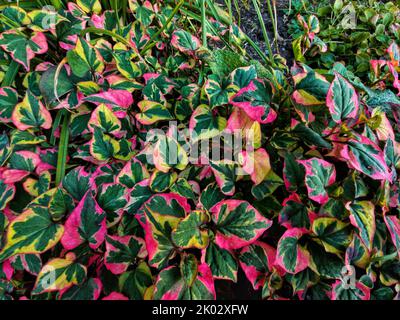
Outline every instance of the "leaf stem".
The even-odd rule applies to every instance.
[[[206,49],[207,47],[207,31],[206,14],[205,0],[201,0],[201,14],[202,22],[201,20],[202,28],[202,44]]]

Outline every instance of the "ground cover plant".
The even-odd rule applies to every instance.
[[[387,49],[393,41],[399,41],[399,7],[394,2],[368,1],[339,1],[318,1],[313,4],[308,2],[305,10],[303,6],[293,9],[293,14],[299,14],[297,21],[293,21],[290,29],[294,36],[293,47],[297,60],[302,61],[308,60],[308,64],[320,68],[331,68],[334,63],[338,61],[345,62],[349,70],[362,77],[367,81],[371,65],[369,61],[379,59],[385,55]],[[315,37],[307,39],[306,35],[309,30],[305,29],[303,19],[312,15],[319,21],[320,29],[315,33]]]
[[[394,3],[351,2],[362,22],[356,34],[333,27],[350,1],[320,2],[318,8],[307,1],[293,1],[287,11],[292,19],[294,61],[289,63],[276,52],[279,39],[275,1],[267,1],[272,25],[263,25],[260,2],[225,1],[218,5],[212,1],[139,1],[2,1],[0,3],[0,299],[65,300],[230,299],[235,288],[250,288],[248,298],[279,300],[391,300],[400,298],[400,192],[399,72],[400,54],[397,28],[399,9]],[[239,5],[255,7],[266,45],[260,46],[240,29]],[[238,143],[233,142],[233,134],[242,135]],[[327,15],[329,5],[335,8],[331,17]]]

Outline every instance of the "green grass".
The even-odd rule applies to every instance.
[[[67,161],[68,152],[70,123],[70,118],[71,116],[68,110],[63,109],[59,112],[61,112],[61,117],[63,117],[63,121],[61,131],[59,147],[58,152],[58,156],[56,172],[56,181],[55,179],[56,186],[59,186],[64,178],[65,177]]]
[[[267,46],[269,57],[272,63],[273,60],[273,54],[271,44],[268,35],[259,5],[257,0],[252,0],[254,8],[256,12],[259,22],[263,35],[265,43]]]

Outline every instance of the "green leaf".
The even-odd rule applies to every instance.
[[[30,71],[30,63],[33,58],[37,55],[47,53],[48,47],[46,36],[40,32],[33,34],[31,38],[27,38],[26,36],[21,33],[19,33],[15,30],[10,30],[0,34],[0,47],[5,51],[11,55],[12,59],[22,65],[27,70],[25,71]]]
[[[336,177],[336,171],[334,166],[327,161],[316,158],[311,159],[302,161],[298,161],[305,169],[305,182],[308,192],[309,198],[321,204],[328,202],[329,198],[326,188],[335,183]]]
[[[285,159],[283,173],[283,177],[285,181],[285,185],[287,190],[292,192],[297,191],[299,187],[301,187],[304,183],[305,171],[303,167],[296,160],[296,159],[292,153],[288,153],[285,155]]]
[[[238,249],[252,243],[256,240],[272,225],[273,222],[264,217],[253,207],[247,201],[235,200],[226,200],[220,202],[211,209],[212,219],[216,226],[217,234],[216,232],[215,243],[222,248],[227,250],[234,249]]]
[[[235,162],[226,160],[224,161],[218,161],[210,162],[211,167],[215,177],[216,181],[222,192],[224,194],[228,196],[232,196],[235,192],[235,184],[237,177],[236,175],[237,165]]]
[[[294,227],[295,228],[304,228],[309,229],[311,226],[309,209],[302,202],[297,194],[292,194],[291,196],[285,199],[283,203],[283,207],[279,214],[279,222],[285,227],[289,229]]]
[[[18,95],[16,90],[10,87],[4,87],[0,88],[0,121],[7,123],[8,122],[12,122],[12,115],[15,107],[18,103]]]
[[[209,268],[206,264],[198,264],[197,259],[192,255],[185,255],[182,261],[180,268],[176,267],[169,267],[160,272],[155,287],[153,299],[158,300],[211,300],[215,299],[215,290],[211,272]]]
[[[220,49],[218,50],[213,50],[211,59],[210,64],[213,74],[220,76],[220,77],[227,76],[236,69],[241,67],[245,67],[246,63],[241,55],[238,54],[229,50]]]
[[[349,161],[349,165],[356,170],[365,174],[375,180],[385,180],[392,181],[393,177],[393,174],[388,167],[386,163],[384,154],[378,145],[366,137],[357,134],[354,138],[348,140],[341,153],[345,160]]]
[[[37,128],[50,129],[52,126],[52,118],[49,112],[38,98],[33,95],[30,91],[27,91],[26,95],[22,103],[17,104],[14,110],[12,117],[13,122],[16,127],[20,130],[24,131],[31,128]]]
[[[22,254],[24,255],[19,255],[15,256],[12,260],[13,260],[12,265],[15,271],[16,270],[25,271],[32,275],[37,276],[41,270],[42,268],[42,262],[41,258],[39,254]]]
[[[197,50],[199,49],[201,45],[199,39],[192,35],[188,32],[184,30],[177,30],[179,31],[175,31],[172,35],[171,43],[175,48],[184,53],[191,54],[192,54]]]
[[[235,282],[237,281],[238,263],[233,253],[227,250],[221,248],[213,242],[210,242],[207,248],[203,252],[202,260],[209,266],[212,272],[213,277],[217,279],[228,280]]]
[[[46,142],[46,136],[42,135],[41,136],[37,136],[34,134],[28,131],[22,131],[16,130],[12,132],[11,139],[11,144],[14,145],[21,145],[25,146],[30,145],[38,145],[42,143]]]
[[[340,74],[336,73],[333,81],[329,89],[327,96],[327,105],[333,119],[336,123],[340,123],[344,120],[349,119],[354,119],[358,116],[359,108],[359,99],[357,93],[352,85],[343,77]]]
[[[90,152],[93,157],[97,160],[104,162],[106,162],[116,156],[121,149],[120,143],[116,140],[108,135],[103,133],[101,129],[95,126],[94,133],[92,139],[90,143]]]
[[[69,93],[74,89],[74,85],[70,77],[67,72],[65,67],[62,67],[58,73],[57,71],[57,67],[50,67],[50,68],[42,74],[39,84],[40,91],[45,100],[49,104],[59,104],[58,100],[62,97]]]
[[[132,188],[138,183],[143,181],[144,180],[149,178],[149,174],[145,166],[136,158],[135,158],[126,163],[124,167],[119,173],[117,177],[118,182],[128,188]]]
[[[26,210],[23,214],[19,216],[10,223],[7,229],[7,233],[5,245],[0,253],[0,262],[1,262],[8,258],[17,254],[33,254],[45,252],[55,246],[60,240],[64,232],[64,226],[57,224],[52,221],[51,216],[47,208],[36,206]]]
[[[127,51],[124,47],[118,48],[120,47],[116,47],[114,52],[113,50],[113,56],[116,62],[117,67],[119,72],[125,77],[128,79],[132,80],[137,78],[141,76],[143,74],[142,73],[136,62],[132,61],[133,58],[135,58],[135,54],[131,51]]]
[[[321,148],[330,149],[328,150],[332,149],[332,145],[327,141],[319,134],[312,129],[308,127],[301,123],[298,123],[292,128],[291,133],[293,134],[299,138],[307,144],[311,146],[315,146]]]
[[[79,77],[83,77],[89,72],[93,72],[102,73],[104,69],[103,59],[98,50],[89,44],[86,40],[82,38],[78,38],[76,43],[76,47],[72,50],[68,51],[67,55],[68,63],[72,70],[73,74]]]
[[[141,112],[136,114],[136,118],[141,124],[146,125],[151,125],[156,123],[160,121],[172,120],[174,119],[170,112],[166,107],[161,104],[157,102],[147,101],[145,100],[138,103],[138,106]]]
[[[222,200],[224,199],[224,195],[220,192],[220,190],[216,184],[210,184],[205,188],[201,194],[199,201],[204,208],[209,211],[212,207]]]
[[[373,203],[369,201],[355,201],[351,203],[348,203],[346,207],[350,212],[350,220],[353,226],[355,226],[359,231],[360,238],[369,250],[371,250],[373,245],[373,241],[375,234],[376,227],[375,220],[375,207]]]
[[[186,150],[180,145],[178,141],[171,137],[163,135],[159,137],[157,142],[154,147],[153,154],[153,159],[155,167],[160,171],[164,173],[169,173],[170,169],[174,169],[182,171],[186,168],[189,163],[189,159]]]
[[[273,194],[279,187],[283,185],[283,180],[276,174],[271,170],[263,181],[258,185],[252,187],[251,191],[253,196],[258,200],[262,200],[267,197]]]
[[[305,248],[300,245],[299,241],[305,233],[304,229],[293,228],[287,230],[282,236],[278,242],[276,260],[276,264],[283,268],[287,272],[291,274],[296,274],[306,269],[309,265],[310,261],[310,257],[309,253]]]
[[[264,243],[260,242],[256,242],[249,246],[242,249],[240,253],[239,258],[240,265],[245,274],[247,278],[250,282],[255,290],[262,288],[267,280],[267,276],[273,271],[273,267],[275,260],[276,250],[270,246]]]
[[[20,7],[16,6],[8,6],[3,9],[3,10],[2,14],[7,18],[12,21],[22,26],[22,25],[26,25],[30,23],[30,20],[28,16],[26,11]]]
[[[230,74],[230,78],[233,85],[234,85],[239,89],[241,89],[247,87],[251,82],[257,78],[257,74],[256,67],[254,66],[250,66],[246,67],[237,68]]]
[[[342,270],[345,265],[344,261],[336,255],[325,251],[324,247],[319,245],[314,242],[307,242],[307,249],[310,254],[311,262],[309,267],[315,272],[322,277],[330,279],[336,279],[341,277]]]
[[[171,188],[171,192],[178,194],[185,198],[194,200],[196,199],[196,195],[191,184],[185,179],[183,178],[179,178]]]
[[[321,75],[316,72],[310,70],[306,70],[308,71],[301,72],[293,76],[293,78],[295,85],[295,90],[292,96],[294,101],[299,105],[308,106],[317,106],[326,104],[326,99],[329,88],[329,82]]]
[[[235,85],[231,83],[229,79],[223,79],[221,80],[218,76],[214,75],[210,75],[206,83],[205,84],[204,89],[210,103],[210,107],[213,108],[224,105],[228,104],[231,98],[240,88]]]
[[[333,286],[332,293],[332,300],[369,300],[370,298],[370,289],[360,282],[356,282],[355,286],[349,285],[351,286],[346,286],[344,282],[342,280],[338,280]]]
[[[143,300],[146,289],[152,285],[153,281],[151,271],[149,267],[145,262],[141,262],[134,270],[124,273],[120,276],[119,280],[119,284],[122,293],[126,294],[131,300]]]
[[[219,135],[225,129],[226,125],[226,120],[219,117],[214,116],[212,111],[210,107],[206,105],[201,105],[196,108],[192,114],[189,125],[189,129],[191,130],[191,138],[193,144],[200,140],[204,140],[211,139]]]
[[[314,233],[322,243],[326,251],[332,253],[340,253],[346,250],[351,242],[352,234],[351,226],[347,223],[341,221],[335,218],[318,218],[313,221],[312,230]]]
[[[266,124],[274,122],[277,117],[277,113],[272,107],[272,103],[275,89],[269,81],[265,79],[253,79],[245,88],[238,88],[241,90],[232,97],[230,103],[234,106],[242,109],[246,113],[249,118],[262,124]],[[245,79],[237,79],[238,83],[240,83]],[[244,80],[247,82],[248,79]]]
[[[209,220],[208,216],[205,212],[201,211],[192,211],[186,218],[179,222],[178,226],[172,233],[172,241],[179,247],[183,249],[188,249],[192,248],[203,249],[207,247],[208,243],[208,230],[203,227]]]
[[[66,18],[54,11],[49,10],[46,8],[41,10],[34,10],[29,12],[28,17],[30,20],[30,28],[35,31],[43,32],[49,30],[54,30],[56,27],[56,25],[63,21],[69,21]]]
[[[157,171],[154,171],[150,179],[150,188],[152,192],[156,193],[160,193],[165,192],[172,187],[178,178],[178,174],[174,172],[170,172],[166,173],[156,170]]]
[[[130,265],[137,259],[141,258],[145,258],[147,254],[145,246],[144,240],[141,239],[134,236],[106,236],[106,242],[105,265],[108,270],[109,270],[114,274],[118,275],[123,273],[127,271]]]
[[[309,268],[306,269],[294,275],[290,275],[288,276],[288,280],[291,284],[293,289],[293,292],[296,293],[304,291],[319,281],[318,275],[315,273]]]
[[[150,198],[142,207],[138,214],[138,218],[144,229],[146,245],[149,255],[149,264],[153,267],[161,269],[166,266],[168,262],[175,254],[175,246],[172,241],[171,236],[172,231],[178,227],[179,222],[185,218],[190,209],[186,199],[174,194],[158,194]]]
[[[97,128],[100,128],[104,133],[111,134],[118,134],[121,130],[121,123],[119,119],[115,115],[105,104],[100,104],[91,115],[91,118],[88,124],[89,128],[93,131]]]
[[[85,171],[85,167],[78,167],[68,173],[63,180],[62,186],[76,201],[80,201],[85,195],[90,185],[89,179],[90,181],[89,173]]]
[[[79,7],[86,13],[90,13],[92,12],[96,14],[98,14],[102,11],[102,7],[100,1],[98,0],[77,0],[76,2]]]
[[[130,199],[126,209],[128,213],[132,215],[136,214],[136,213],[146,201],[150,199],[150,197],[154,194],[151,190],[149,184],[149,180],[144,180],[133,187],[130,194]]]
[[[96,278],[90,278],[82,284],[78,285],[74,285],[65,291],[64,290],[60,296],[61,301],[62,300],[88,301],[93,301],[97,300],[101,294],[102,288],[102,284],[100,280]]]
[[[384,219],[387,227],[391,236],[392,241],[394,245],[397,249],[398,255],[400,258],[400,231],[399,233],[400,227],[400,221],[398,217],[394,216],[385,215]]]
[[[96,201],[90,190],[89,190],[69,216],[65,223],[65,231],[62,237],[61,242],[63,246],[66,250],[72,250],[83,244],[88,245],[91,249],[96,250],[104,242],[107,228],[106,223],[106,214]]]
[[[63,216],[68,212],[72,211],[74,207],[74,203],[73,199],[65,190],[58,188],[54,194],[51,198],[48,205],[49,211],[54,221],[60,221]]]
[[[70,256],[67,256],[66,259],[62,259],[58,258],[50,261],[43,267],[38,276],[32,294],[40,294],[46,292],[59,291],[70,287],[75,284],[79,284],[83,282],[86,277],[86,268],[80,264],[74,262]],[[74,256],[73,253],[69,255]]]
[[[7,205],[14,197],[16,190],[15,186],[11,184],[5,184],[1,179],[0,181],[0,211],[5,209]]]
[[[98,192],[97,199],[99,205],[106,213],[107,217],[107,221],[108,227],[111,227],[118,223],[125,209],[128,204],[129,198],[129,191],[123,186],[119,184],[109,183],[111,184],[104,184],[100,187]]]

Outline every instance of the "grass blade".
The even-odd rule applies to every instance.
[[[273,54],[271,44],[268,35],[259,6],[257,0],[252,0],[253,4],[254,7],[258,17],[259,23],[261,27],[264,39],[267,46],[269,57],[271,61],[272,64],[273,60]]]
[[[12,60],[10,64],[6,74],[2,83],[2,86],[10,86],[12,85],[19,70],[20,66],[20,64],[13,60]]]
[[[266,0],[267,4],[268,10],[273,27],[274,35],[274,41],[277,49],[279,53],[279,49],[278,44],[279,36],[277,26],[276,6],[276,5],[275,1],[272,0],[273,2],[274,9],[273,9],[271,4],[271,0]]]
[[[206,16],[206,12],[205,1],[207,0],[201,0],[201,14],[202,20],[201,18],[202,30],[202,44],[206,49],[207,47],[207,31]]]
[[[63,114],[63,122],[61,130],[60,140],[59,145],[57,165],[56,172],[56,181],[55,179],[56,187],[60,185],[65,176],[66,170],[66,166],[68,153],[69,135],[69,129],[71,114],[70,116],[69,110],[62,110]]]
[[[81,35],[83,36],[88,33],[92,33],[99,34],[107,35],[116,39],[120,42],[127,46],[130,46],[130,44],[128,40],[127,40],[123,37],[111,31],[103,29],[99,29],[94,27],[90,27],[83,30],[82,29]]]

